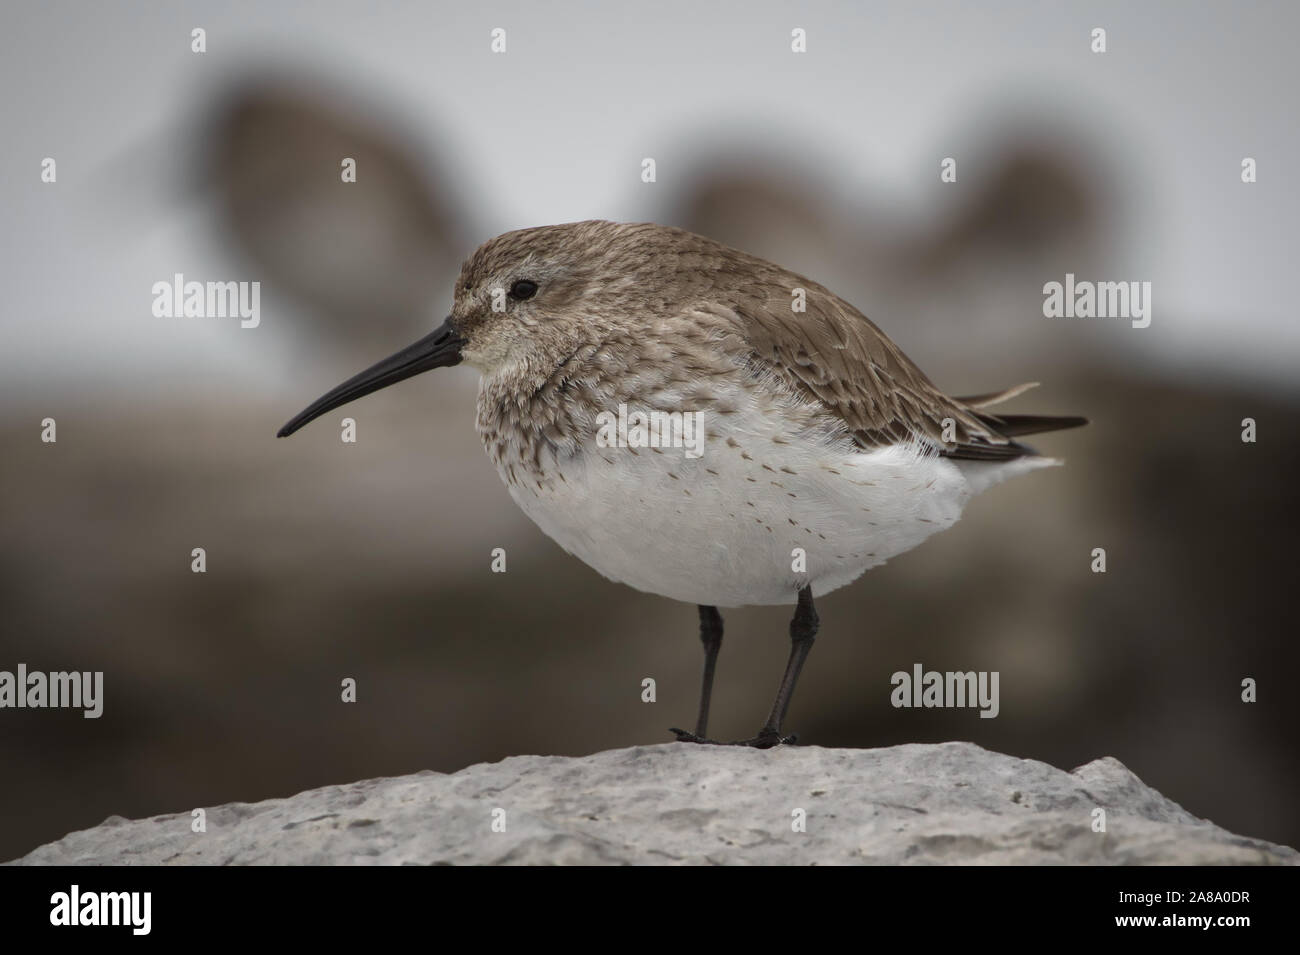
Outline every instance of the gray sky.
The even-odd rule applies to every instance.
[[[1094,277],[1153,281],[1156,324],[1167,327],[1149,358],[1244,377],[1294,381],[1300,342],[1292,288],[1300,203],[1288,161],[1300,151],[1295,43],[1300,6],[1282,3],[694,3],[33,3],[9,6],[0,46],[5,148],[0,151],[5,302],[0,334],[0,370],[11,394],[33,381],[113,382],[125,391],[151,368],[183,377],[217,366],[239,374],[248,389],[270,388],[288,358],[280,345],[255,344],[235,321],[159,321],[150,314],[150,285],[179,271],[206,278],[243,278],[223,256],[201,205],[175,203],[187,122],[205,96],[251,63],[306,67],[370,97],[383,97],[464,179],[476,237],[529,225],[586,218],[640,219],[653,207],[638,176],[641,156],[656,156],[661,188],[699,152],[768,136],[827,172],[825,189],[843,197],[865,189],[889,199],[883,214],[932,213],[937,159],[984,135],[983,119],[1031,109],[1075,117],[1126,182],[1124,253],[1132,274]],[[1258,159],[1260,182],[1247,187],[1238,179],[1242,156]],[[58,184],[38,181],[43,156],[58,159]],[[789,53],[790,29],[807,29],[809,53]],[[1110,52],[1090,53],[1089,31],[1106,27]],[[508,30],[508,54],[489,53],[489,31]],[[189,52],[189,30],[208,30],[208,53]]]

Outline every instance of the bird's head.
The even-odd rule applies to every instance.
[[[317,400],[282,428],[278,436],[286,436],[328,411],[423,371],[465,362],[487,376],[549,374],[579,348],[594,341],[593,326],[598,324],[605,334],[678,307],[677,299],[691,293],[689,280],[683,287],[681,269],[699,237],[653,224],[622,224],[595,220],[521,230],[500,235],[478,248],[464,264],[455,287],[454,305],[447,320],[433,333],[358,374]]]
[[[485,243],[465,261],[455,287],[455,301],[449,321],[463,338],[462,359],[486,376],[551,369],[579,344],[590,339],[592,320],[613,321],[618,317],[617,303],[636,283],[637,264],[643,256],[619,240],[638,227],[600,221],[587,221],[508,232]]]

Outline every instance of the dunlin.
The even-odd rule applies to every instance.
[[[824,595],[955,523],[970,497],[1011,476],[1058,463],[1015,440],[1022,435],[1083,425],[1083,418],[991,414],[987,408],[1030,387],[960,399],[941,392],[866,316],[819,284],[771,263],[686,231],[657,225],[588,221],[509,232],[482,245],[461,268],[451,314],[435,332],[328,392],[279,430],[283,438],[331,409],[426,370],[465,362],[481,372],[476,429],[515,502],[557,543],[605,576],[644,591],[698,605],[706,666],[695,732],[673,730],[680,740],[705,743],[714,670],[724,628],[717,607],[795,603],[789,659],[767,722],[745,745],[767,747],[794,740],[781,731],[796,682],[819,627],[813,597]]]

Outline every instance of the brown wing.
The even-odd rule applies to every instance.
[[[799,279],[795,283],[806,290],[806,311],[793,312],[789,289],[773,290],[773,295],[743,303],[736,308],[754,360],[801,394],[816,401],[840,418],[859,445],[869,450],[917,437],[928,441],[948,457],[1002,461],[1034,452],[995,429],[994,419],[941,392],[884,333],[859,312],[818,284]],[[951,418],[956,441],[942,442],[944,420]]]

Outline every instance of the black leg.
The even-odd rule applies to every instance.
[[[763,748],[795,742],[795,736],[782,736],[781,731],[799,675],[815,640],[819,625],[810,586],[806,586],[799,591],[797,606],[790,625],[791,651],[783,677],[767,721],[756,737],[731,744]],[[710,645],[706,636],[705,611],[714,609],[701,607],[701,636],[706,648],[705,688],[701,706],[700,723],[696,733],[688,733],[679,729],[672,729],[680,742],[716,743],[704,737],[704,728],[707,721],[708,703],[717,648],[721,641],[721,618],[717,620],[717,641],[710,654]]]
[[[705,737],[707,727],[716,662],[723,635],[723,621],[716,607],[699,605],[700,638],[704,648],[705,656],[700,702],[695,733],[691,733],[674,727],[670,729],[680,741],[709,742]]]
[[[712,689],[717,658],[723,637],[723,620],[716,607],[700,605],[699,609],[700,627],[700,638],[704,648],[705,658],[700,701],[695,734],[701,738],[706,737]]]
[[[820,623],[814,605],[810,586],[805,586],[799,593],[797,607],[790,625],[791,651],[784,674],[766,724],[754,741],[754,745],[767,746],[794,741],[794,736],[782,738],[781,728],[786,716],[800,672],[815,640]]]

